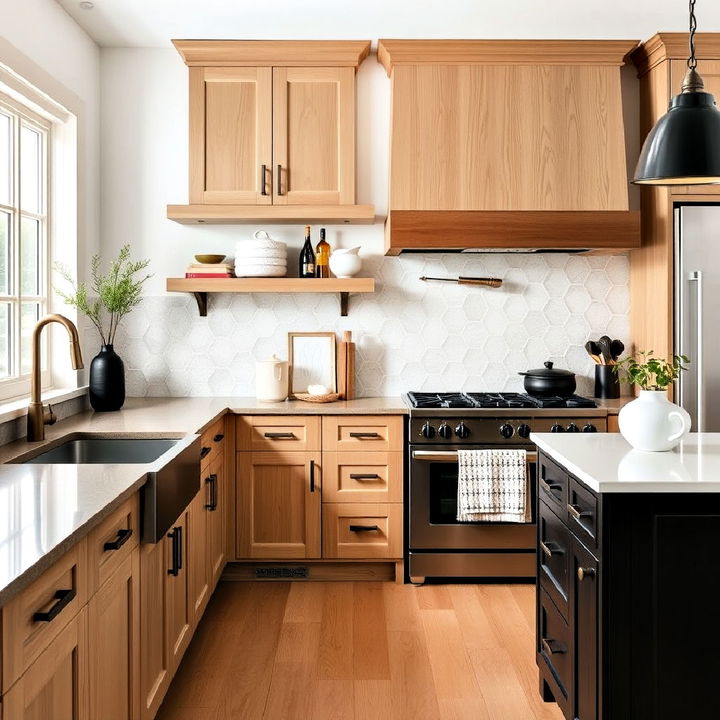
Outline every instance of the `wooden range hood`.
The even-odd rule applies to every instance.
[[[396,255],[403,251],[485,249],[626,250],[640,245],[640,214],[628,206],[628,160],[626,156],[620,69],[638,41],[539,40],[379,40],[378,59],[392,80],[392,110],[389,213],[386,228],[386,254]]]

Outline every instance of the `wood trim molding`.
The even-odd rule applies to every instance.
[[[375,210],[373,205],[263,205],[254,206],[210,204],[191,204],[187,205],[167,205],[167,218],[181,224],[205,223],[210,224],[231,224],[269,222],[278,224],[297,223],[321,223],[341,225],[346,224],[372,224],[375,220]]]
[[[265,41],[243,40],[171,40],[187,66],[299,66],[303,67],[318,66],[348,66],[357,68],[369,53],[371,45],[370,41]]]
[[[686,59],[688,55],[688,33],[682,32],[674,33],[657,33],[637,47],[629,56],[638,69],[638,76],[642,76],[665,59]],[[696,53],[699,60],[720,58],[720,33],[696,33]],[[702,72],[702,67],[697,68]]]
[[[465,39],[443,40],[420,40],[380,39],[378,43],[378,60],[385,68],[389,76],[394,65],[425,65],[429,64],[454,65],[488,64],[511,65],[533,64],[544,65],[573,65],[580,64],[622,66],[625,58],[638,44],[639,40],[471,40]]]
[[[405,250],[432,250],[541,248],[546,249],[603,249],[624,250],[640,247],[640,211],[428,211],[392,210],[388,220],[390,225],[386,235],[386,255],[396,255]]]

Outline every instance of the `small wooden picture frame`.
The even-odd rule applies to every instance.
[[[337,392],[336,366],[336,336],[334,332],[321,332],[299,333],[290,332],[288,336],[288,359],[289,393],[292,398],[297,393],[308,393],[308,385],[324,385],[331,394]]]

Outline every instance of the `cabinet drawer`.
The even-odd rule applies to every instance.
[[[139,535],[138,526],[138,497],[136,493],[117,509],[88,535],[88,596],[92,596],[98,589],[132,553],[133,549],[137,547]]]
[[[323,450],[340,452],[393,451],[403,451],[403,419],[399,416],[328,416],[323,418]]]
[[[346,504],[323,504],[323,558],[361,559],[380,558],[400,558],[402,554],[402,504],[371,504],[350,503]]]
[[[2,644],[2,656],[3,690],[9,688],[52,642],[87,601],[87,540],[83,539],[34,582],[6,605],[2,610],[3,631]]]
[[[324,452],[323,457],[324,480],[323,485],[323,502],[403,502],[403,454],[399,452],[377,453],[366,453],[359,457],[357,453],[341,452]]]
[[[573,478],[570,478],[569,499],[567,506],[567,513],[569,526],[572,532],[589,547],[593,549],[597,548],[598,520],[598,511],[597,498]]]
[[[237,451],[282,451],[295,452],[320,450],[320,418],[311,416],[242,416],[237,419]]]
[[[566,620],[568,619],[568,572],[570,545],[571,540],[569,531],[560,519],[555,514],[546,503],[541,501],[539,505],[539,518],[538,527],[539,539],[538,556],[540,585],[552,598]]]
[[[568,477],[566,472],[559,466],[550,460],[544,455],[540,455],[539,479],[538,484],[540,497],[562,514],[566,512]]]
[[[201,436],[201,466],[204,468],[223,452],[225,433],[225,417],[222,417],[210,426]]]
[[[549,597],[543,590],[539,590],[540,614],[538,627],[537,652],[549,669],[562,695],[555,698],[567,718],[568,695],[572,677],[572,666],[570,654],[570,632],[567,624]]]

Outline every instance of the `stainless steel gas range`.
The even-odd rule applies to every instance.
[[[422,583],[428,578],[533,579],[536,572],[536,544],[535,505],[537,482],[536,463],[537,451],[529,439],[530,432],[606,432],[606,410],[597,408],[593,400],[576,396],[568,398],[539,398],[517,393],[437,393],[410,392],[403,397],[410,410],[408,439],[409,489],[405,504],[408,530],[407,552],[408,572],[411,582]],[[522,448],[526,450],[531,484],[533,518],[530,523],[466,523],[456,521],[458,480],[457,450],[461,449]]]

